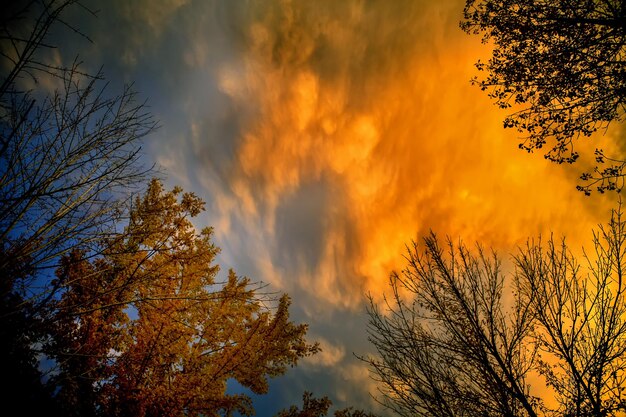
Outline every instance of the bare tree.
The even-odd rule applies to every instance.
[[[23,293],[49,296],[54,288],[47,287],[49,280],[41,279],[42,271],[53,266],[60,256],[79,244],[84,247],[103,233],[123,211],[123,205],[133,187],[146,183],[145,178],[151,168],[144,168],[140,162],[140,139],[156,127],[156,123],[130,87],[126,87],[118,94],[112,94],[101,73],[89,74],[82,71],[76,61],[67,67],[54,63],[45,54],[54,48],[49,35],[52,28],[63,25],[83,36],[80,30],[66,23],[61,16],[69,7],[82,7],[77,0],[34,0],[13,2],[0,21],[0,180],[0,270],[8,281],[27,265],[30,272],[21,276],[37,277],[42,288],[34,289],[32,280],[22,280],[19,284]],[[15,282],[5,282],[2,291],[15,290]],[[52,91],[44,87],[44,82],[59,87]]]
[[[45,312],[63,284],[54,278],[53,270],[61,256],[78,247],[88,251],[102,235],[110,230],[127,210],[126,201],[134,187],[146,184],[145,177],[151,170],[140,165],[140,139],[155,128],[155,122],[129,86],[114,94],[100,73],[90,74],[82,70],[76,59],[67,66],[60,59],[50,32],[56,29],[70,30],[76,36],[87,36],[63,19],[64,13],[73,8],[82,8],[89,13],[77,0],[17,0],[3,3],[0,15],[0,357],[6,375],[11,376],[0,397],[7,408],[13,403],[25,415],[54,414],[53,393],[41,383],[40,361],[36,349],[46,337]]]
[[[406,270],[391,276],[392,297],[386,299],[386,310],[371,301],[369,331],[371,341],[377,349],[379,356],[366,358],[376,379],[381,383],[382,403],[400,415],[471,416],[612,416],[626,410],[622,392],[626,387],[626,301],[623,282],[626,233],[620,211],[616,211],[607,227],[601,227],[593,237],[594,252],[585,257],[585,267],[581,266],[563,241],[531,242],[514,257],[515,271],[509,276],[502,273],[500,261],[495,253],[487,253],[479,247],[473,252],[461,243],[441,248],[434,233],[425,239],[423,249],[415,244],[408,250]],[[545,379],[546,389],[531,389],[530,375]]]
[[[610,416],[626,410],[626,399],[623,395],[626,385],[626,289],[624,280],[626,253],[626,230],[621,211],[616,211],[606,227],[601,227],[593,235],[593,253],[585,257],[585,265],[579,265],[563,241],[559,247],[549,240],[546,250],[539,245],[530,245],[515,258],[521,296],[531,304],[535,315],[533,342],[541,353],[536,365],[556,394],[558,401],[566,415]]]

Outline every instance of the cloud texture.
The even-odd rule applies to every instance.
[[[469,85],[475,60],[489,51],[457,29],[461,5],[449,2],[338,2],[316,3],[280,1],[255,3],[238,24],[246,48],[235,64],[225,64],[217,69],[217,86],[237,110],[238,138],[225,178],[229,188],[215,197],[224,238],[228,239],[233,224],[244,225],[251,238],[263,241],[262,255],[258,259],[266,279],[284,290],[308,293],[308,311],[358,308],[366,291],[378,294],[384,289],[389,271],[400,266],[405,243],[431,230],[509,250],[529,237],[548,230],[575,235],[570,225],[595,224],[598,220],[595,208],[573,191],[574,173],[518,151],[515,137],[502,129],[502,116],[477,89]]]
[[[171,182],[181,184],[208,201],[208,210],[201,222],[215,226],[217,244],[223,248],[222,263],[293,296],[296,318],[311,323],[311,333],[323,340],[324,353],[310,361],[290,381],[318,369],[315,380],[293,384],[289,396],[298,402],[302,389],[321,387],[341,401],[367,401],[366,371],[350,353],[367,349],[364,321],[364,295],[369,292],[378,300],[387,287],[389,272],[402,268],[405,244],[431,231],[469,242],[477,241],[507,253],[538,233],[566,234],[576,246],[590,236],[590,227],[607,219],[611,202],[605,199],[586,199],[573,189],[582,165],[569,168],[548,163],[539,155],[526,155],[517,149],[518,138],[501,127],[504,115],[491,104],[485,94],[469,84],[477,58],[488,59],[489,49],[458,29],[463,1],[323,1],[253,0],[247,2],[163,0],[159,5],[147,0],[130,4],[118,0],[100,19],[96,31],[109,49],[100,47],[97,52],[120,79],[135,79],[164,125],[149,146],[148,153],[166,169]],[[113,35],[108,26],[114,24],[120,30]],[[610,147],[613,139],[610,132],[605,138]]]

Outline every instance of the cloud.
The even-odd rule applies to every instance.
[[[482,92],[469,85],[477,58],[488,59],[489,49],[457,28],[464,2],[415,0],[377,1],[322,1],[256,0],[245,2],[163,0],[158,4],[113,2],[88,33],[97,40],[91,52],[116,81],[134,80],[163,126],[147,143],[147,152],[166,168],[170,185],[181,184],[207,201],[207,211],[197,222],[199,226],[213,225],[217,243],[222,249],[219,264],[292,295],[292,318],[309,323],[311,332],[322,340],[324,351],[284,378],[288,382],[279,389],[298,401],[304,389],[346,399],[345,406],[367,401],[370,385],[365,367],[350,354],[367,354],[364,293],[379,297],[387,290],[389,272],[403,268],[405,245],[432,230],[443,236],[461,237],[467,243],[477,241],[506,253],[540,233],[566,234],[575,247],[590,237],[590,227],[607,219],[611,201],[597,198],[587,199],[573,189],[582,166],[564,167],[548,163],[539,155],[527,155],[517,149],[518,137],[502,128],[503,115]],[[601,139],[614,151],[620,131],[611,130]]]
[[[304,292],[308,311],[312,316],[330,308],[360,308],[364,292],[382,293],[390,271],[401,267],[405,243],[431,230],[507,250],[542,232],[566,233],[576,240],[608,212],[589,208],[587,200],[573,191],[575,178],[572,173],[550,164],[537,155],[525,155],[516,148],[517,138],[502,129],[502,115],[479,90],[469,85],[475,59],[489,51],[455,27],[460,7],[430,2],[365,3],[361,2],[316,4],[286,1],[256,2],[240,24],[247,42],[240,66],[219,68],[218,88],[239,112],[240,134],[228,174],[229,192],[224,198],[238,202],[220,215],[257,229],[247,231],[251,238],[261,239],[269,250],[276,275],[265,278],[290,292]]]
[[[339,344],[334,344],[322,337],[316,337],[312,336],[319,344],[321,352],[313,356],[308,357],[303,360],[304,366],[317,366],[330,367],[335,366],[343,360],[345,356],[345,350],[343,346]]]

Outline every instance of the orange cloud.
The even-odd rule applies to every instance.
[[[518,150],[515,136],[502,128],[503,115],[468,81],[474,73],[473,61],[489,52],[454,26],[461,8],[435,2],[406,2],[397,10],[387,4],[382,8],[355,1],[331,11],[304,3],[286,1],[275,7],[259,6],[246,33],[249,44],[242,69],[221,68],[218,86],[247,116],[230,177],[232,196],[223,196],[224,217],[236,217],[258,231],[253,233],[271,250],[289,253],[294,266],[274,265],[271,276],[262,277],[288,291],[298,288],[310,294],[310,315],[330,307],[353,308],[362,304],[364,291],[379,294],[385,290],[390,270],[402,268],[404,244],[430,230],[462,238],[467,242],[477,241],[508,251],[539,233],[567,234],[575,243],[589,236],[590,228],[607,217],[610,201],[591,202],[575,191],[576,172],[548,163],[538,155],[527,155]],[[325,206],[317,212],[320,241],[313,266],[289,242],[297,238],[297,226],[291,237],[277,236],[276,229],[290,212],[281,211],[282,204],[312,184],[320,184],[330,195]]]

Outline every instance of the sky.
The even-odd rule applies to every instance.
[[[224,272],[230,269],[292,296],[292,319],[309,324],[309,340],[320,342],[323,351],[272,382],[270,394],[255,399],[258,416],[269,415],[298,403],[305,390],[330,398],[337,408],[351,406],[378,411],[372,397],[377,391],[366,366],[354,356],[373,353],[367,339],[366,294],[378,302],[387,289],[390,272],[403,268],[406,245],[432,231],[440,235],[493,247],[506,259],[531,236],[565,234],[574,249],[590,240],[592,227],[607,220],[616,198],[599,196],[585,197],[574,188],[588,161],[569,166],[550,164],[540,155],[519,151],[517,133],[502,128],[506,113],[496,108],[485,94],[468,82],[476,73],[474,62],[489,59],[490,47],[458,29],[463,7],[462,0],[333,1],[243,0],[87,0],[85,6],[98,12],[96,17],[78,8],[67,19],[78,23],[92,42],[69,33],[57,59],[67,62],[77,54],[88,69],[102,69],[113,89],[132,82],[162,126],[145,140],[145,163],[157,163],[169,188],[177,184],[206,200],[208,209],[196,221],[197,227],[214,226],[216,244],[223,249],[218,260]],[[612,129],[580,147],[592,151],[598,144],[616,150],[617,129]]]

